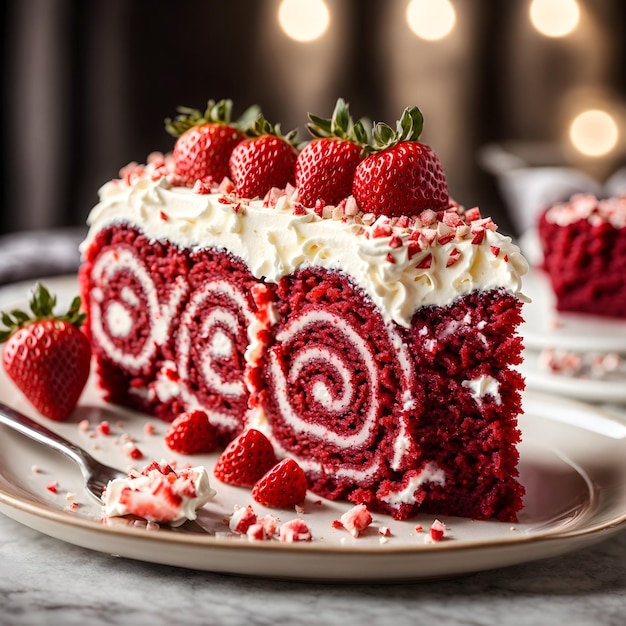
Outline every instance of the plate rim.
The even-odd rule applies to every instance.
[[[151,542],[199,546],[203,548],[250,549],[291,551],[312,551],[316,553],[379,555],[393,553],[415,554],[435,550],[450,552],[518,545],[551,540],[564,540],[599,534],[605,534],[609,531],[621,532],[621,526],[626,525],[626,509],[622,515],[603,523],[580,526],[568,530],[550,529],[531,534],[521,533],[507,537],[468,541],[452,540],[427,544],[379,545],[334,544],[299,542],[292,543],[272,541],[249,542],[243,537],[220,539],[208,534],[196,533],[182,533],[167,530],[162,534],[132,526],[104,526],[99,521],[84,517],[79,517],[64,511],[38,505],[7,493],[0,485],[0,509],[9,508],[56,523],[80,528],[100,533],[104,536],[111,534],[145,539]],[[12,517],[9,513],[5,513],[8,517]]]
[[[416,554],[427,553],[434,549],[447,552],[452,552],[508,546],[517,546],[549,540],[566,540],[595,535],[604,535],[612,530],[619,531],[626,523],[626,506],[622,513],[604,521],[582,520],[572,527],[556,527],[531,533],[519,532],[510,536],[471,540],[454,540],[424,544],[376,544],[359,545],[350,543],[340,544],[328,544],[318,540],[314,543],[250,542],[243,538],[220,538],[200,533],[182,533],[166,530],[162,535],[131,526],[104,526],[100,520],[79,516],[72,512],[47,506],[33,498],[20,495],[7,489],[6,485],[13,485],[0,468],[0,508],[20,511],[53,523],[76,527],[106,536],[141,538],[172,545],[194,545],[204,548],[232,548],[236,550],[255,548],[262,550],[297,552],[313,551],[317,554],[358,554],[369,555],[392,554]],[[539,392],[526,391],[522,399],[538,402],[555,402],[600,416],[604,419],[623,427],[624,420],[600,408],[579,401]],[[536,416],[542,420],[559,421],[545,416]],[[523,425],[519,425],[524,437]],[[578,424],[573,427],[583,430]],[[442,516],[446,520],[451,518]]]

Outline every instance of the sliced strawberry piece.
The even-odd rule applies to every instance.
[[[1,314],[2,323],[8,328],[0,331],[0,343],[5,342],[2,358],[5,371],[35,408],[44,416],[56,420],[63,420],[73,411],[88,379],[91,359],[91,347],[86,335],[79,329],[86,315],[80,312],[80,298],[75,298],[64,316],[55,316],[56,297],[51,296],[44,286],[39,284],[35,288],[30,304],[32,316],[17,310]]]
[[[274,508],[290,508],[300,503],[306,498],[307,484],[305,473],[295,460],[288,458],[282,460],[265,474],[254,486],[251,494],[254,500],[263,505]]]
[[[206,453],[213,451],[217,446],[218,441],[217,436],[217,429],[209,421],[207,414],[203,411],[199,410],[189,412],[180,414],[170,425],[165,436],[165,444],[172,450],[179,453],[188,455]]]
[[[237,438],[230,442],[218,459],[214,469],[214,474],[217,479],[225,483],[238,486],[251,487],[278,462],[272,445],[265,435],[256,429],[249,429],[240,434]]]

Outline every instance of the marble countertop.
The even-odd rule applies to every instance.
[[[626,617],[626,532],[594,546],[568,555],[443,581],[381,585],[347,585],[293,582],[234,577],[127,560],[67,544],[32,530],[0,514],[0,623],[6,626],[50,624],[88,624],[92,626],[123,623],[156,626],[162,624],[286,625],[355,624],[374,626],[427,624],[446,625],[515,625],[622,626]]]

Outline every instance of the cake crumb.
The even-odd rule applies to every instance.
[[[372,522],[372,517],[366,506],[363,503],[355,506],[341,516],[340,520],[344,527],[351,533],[353,537],[358,538],[362,532],[370,526]]]
[[[312,541],[312,535],[310,530],[305,522],[299,518],[296,518],[281,525],[279,529],[279,537],[280,541],[289,543],[302,542],[308,542]]]
[[[231,531],[240,534],[246,534],[251,526],[257,523],[257,516],[253,508],[249,505],[246,506],[236,505],[234,507],[234,511],[229,520],[229,527]]]
[[[433,542],[437,542],[443,540],[445,534],[446,526],[440,520],[436,519],[431,525],[429,535]]]
[[[125,454],[130,458],[136,460],[142,459],[144,456],[140,449],[132,442],[126,442],[123,447]]]
[[[56,494],[57,492],[58,494],[58,489],[59,485],[57,481],[51,481],[46,484],[46,489],[51,492]]]
[[[97,426],[97,431],[102,435],[107,436],[111,434],[111,430],[109,422],[106,420],[102,420]]]

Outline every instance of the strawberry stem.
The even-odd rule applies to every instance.
[[[220,124],[232,126],[244,131],[248,129],[260,113],[260,109],[257,105],[253,105],[246,110],[235,122],[231,122],[233,102],[228,99],[217,101],[211,100],[207,101],[207,106],[204,112],[197,109],[183,106],[177,107],[178,114],[174,119],[170,118],[166,118],[165,123],[165,128],[168,133],[174,137],[178,137],[191,128],[195,126],[200,126],[211,123],[216,124]]]
[[[0,343],[7,341],[10,336],[20,328],[35,321],[46,319],[67,321],[78,328],[82,325],[86,317],[86,313],[81,313],[81,300],[78,295],[73,299],[67,312],[63,315],[55,315],[54,310],[57,303],[56,296],[51,295],[44,285],[37,283],[34,288],[29,305],[32,316],[20,310],[13,310],[9,312],[0,312],[0,319],[6,328],[0,331]]]
[[[395,132],[391,127],[384,123],[380,122],[373,125],[372,132],[372,143],[369,147],[369,153],[378,152],[394,146],[398,143],[406,141],[418,141],[423,129],[423,116],[419,108],[415,106],[405,108],[401,117],[397,122]]]
[[[362,119],[354,123],[349,111],[349,105],[342,98],[338,98],[332,115],[330,119],[325,119],[309,113],[308,117],[310,121],[307,125],[307,128],[312,135],[317,138],[335,138],[350,141],[364,147],[369,143],[369,138]]]
[[[282,133],[280,124],[272,125],[266,120],[262,114],[258,114],[252,125],[250,125],[246,131],[246,135],[251,138],[255,138],[267,135],[279,137],[295,147],[297,146],[297,138],[298,130],[294,129],[285,135]]]

